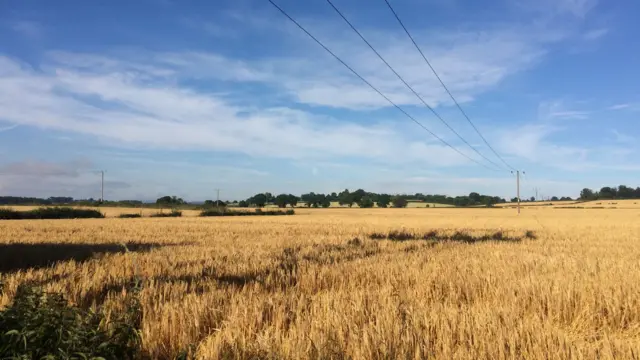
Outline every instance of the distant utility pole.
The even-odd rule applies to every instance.
[[[535,192],[535,198],[537,202],[538,199],[538,188],[536,188],[538,187],[534,188]]]
[[[101,176],[101,203],[104,203],[104,170],[100,170]]]
[[[220,189],[215,189],[217,194],[216,201],[216,210],[220,211],[219,210],[219,201],[220,203],[219,197]]]
[[[520,211],[521,206],[520,203],[521,202],[520,195],[520,171],[518,170],[516,170],[516,175],[517,193],[517,211],[519,216],[521,209]],[[523,170],[523,175],[525,174]],[[513,170],[511,173],[513,174]]]

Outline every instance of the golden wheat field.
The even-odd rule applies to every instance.
[[[295,216],[223,218],[169,218],[0,221],[0,267],[5,288],[0,298],[0,308],[9,305],[19,283],[31,279],[51,291],[61,291],[74,304],[117,312],[132,280],[142,279],[142,341],[145,358],[171,359],[187,348],[198,359],[301,359],[312,358],[335,359],[640,359],[640,211],[608,209],[524,209],[520,217],[511,209],[298,209]],[[397,230],[415,234],[439,234],[426,240],[394,241],[370,237]],[[128,243],[129,252],[123,252],[119,243]],[[57,260],[56,266],[44,267],[48,260]],[[438,236],[447,237],[448,241],[436,241]]]

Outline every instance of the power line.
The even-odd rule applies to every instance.
[[[455,104],[460,111],[466,119],[476,132],[482,139],[489,149],[493,152],[496,157],[502,161],[506,166],[515,171],[516,169],[506,162],[494,149],[489,143],[472,121],[452,94],[448,88],[442,80],[412,36],[391,5],[388,0],[384,0],[387,5],[395,17],[425,61],[434,74]]]
[[[471,149],[487,161],[499,168],[500,166],[482,154],[465,139],[454,129],[429,105],[425,101],[404,79],[365,38],[334,4],[331,0],[326,0],[327,2],[350,27],[366,44],[379,58],[396,76],[422,103],[426,107],[450,130]]]
[[[492,171],[496,171],[496,169],[487,166],[470,157],[451,145],[443,139],[438,136],[396,104],[364,78],[353,69],[315,37],[285,11],[271,0],[267,0],[286,17],[291,21],[306,34],[356,76],[381,96],[388,102],[415,123],[436,138],[441,142],[461,155],[470,160]]]

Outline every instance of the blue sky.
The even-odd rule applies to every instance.
[[[388,104],[280,14],[266,0],[206,1],[151,0],[96,2],[64,1],[0,1],[0,195],[99,197],[99,169],[106,169],[106,199],[152,199],[170,193],[195,201],[214,197],[216,187],[225,199],[241,199],[257,192],[332,192],[346,188],[395,193],[439,193],[459,195],[475,191],[511,198],[515,193],[515,180],[508,171],[489,171],[449,149]],[[640,72],[637,67],[640,3],[634,1],[560,0],[502,0],[487,2],[460,0],[390,0],[432,63],[481,132],[508,163],[527,172],[523,180],[523,196],[531,196],[534,186],[544,195],[576,196],[582,188],[625,184],[638,186],[639,160]],[[381,0],[333,1],[389,62],[451,126],[484,155],[500,163],[463,118]],[[364,77],[439,136],[469,156],[483,161],[424,107],[347,26],[324,0],[279,0],[279,4]]]

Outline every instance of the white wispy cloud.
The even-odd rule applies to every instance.
[[[565,12],[569,13],[579,18],[583,18],[598,4],[598,0],[556,0],[555,3],[557,7],[558,11]]]
[[[626,144],[636,144],[638,140],[634,137],[626,134],[624,134],[615,129],[612,129],[611,132],[614,136],[616,142]]]
[[[578,171],[583,170],[593,165],[589,158],[591,154],[591,148],[566,145],[559,144],[550,140],[550,136],[558,134],[562,132],[563,128],[552,125],[537,123],[539,124],[527,124],[508,129],[503,129],[503,135],[496,146],[505,153],[514,155],[519,159],[530,163],[558,169]]]
[[[3,80],[0,84],[0,105],[3,109],[2,119],[19,124],[79,133],[105,139],[113,142],[151,148],[176,149],[200,149],[239,152],[255,156],[267,156],[293,159],[300,158],[327,158],[348,156],[401,162],[419,161],[445,166],[466,164],[466,160],[443,146],[432,143],[408,142],[388,123],[360,125],[285,107],[252,108],[250,104],[246,106],[231,105],[221,97],[162,81],[157,76],[151,86],[147,80],[155,75],[138,68],[137,72],[111,70],[111,65],[96,72],[58,65],[43,73],[8,58],[0,58],[0,74]]]
[[[0,132],[3,132],[12,130],[18,127],[20,125],[18,124],[14,124],[12,125],[0,127]]]
[[[586,40],[596,40],[608,34],[609,30],[610,29],[603,28],[599,28],[601,29],[594,29],[587,32],[582,37]]]
[[[517,4],[520,8],[542,14],[548,17],[557,16],[571,16],[580,19],[582,19],[598,5],[598,0],[540,0],[536,1],[520,0],[513,0],[514,4]]]
[[[296,101],[307,104],[359,110],[390,106],[387,102],[319,47],[305,55],[296,53],[287,57],[258,59],[253,61],[229,59],[217,54],[196,53],[159,54],[156,60],[172,68],[184,76],[205,77],[228,81],[259,82],[282,88]],[[486,32],[440,33],[423,33],[420,38],[429,39],[429,43],[422,44],[432,63],[448,86],[462,102],[469,101],[478,95],[497,86],[508,76],[530,67],[544,54],[544,40],[527,35],[524,29],[509,28]],[[358,72],[395,102],[401,105],[417,105],[421,104],[369,49],[347,32],[339,33],[332,29],[321,29],[319,33],[333,32],[335,36],[328,36],[327,44]],[[369,37],[377,39],[376,47],[396,70],[410,81],[411,86],[432,106],[450,103],[449,97],[420,57],[404,38],[370,30]]]
[[[625,103],[621,103],[623,104],[617,104],[609,107],[608,109],[611,110],[619,110],[626,109],[631,107],[631,104]]]
[[[560,119],[585,119],[589,117],[589,112],[585,111],[579,111],[574,110],[570,111],[556,111],[549,114],[550,117]]]
[[[542,120],[583,120],[589,118],[591,112],[584,110],[577,110],[566,104],[566,102],[559,100],[554,101],[547,101],[539,103],[538,112],[538,117]]]
[[[556,169],[564,172],[568,171],[573,172],[600,171],[606,169],[620,171],[636,171],[640,166],[637,160],[638,148],[634,146],[637,142],[630,136],[626,136],[614,130],[611,132],[616,138],[620,145],[609,145],[589,142],[579,145],[570,144],[559,142],[553,138],[567,138],[575,129],[551,123],[540,123],[525,124],[501,130],[502,136],[498,138],[496,145],[499,152],[513,156],[523,165],[528,164]]]
[[[9,23],[9,25],[12,30],[32,39],[40,38],[44,33],[42,26],[38,23],[33,21],[23,20],[15,21]]]

